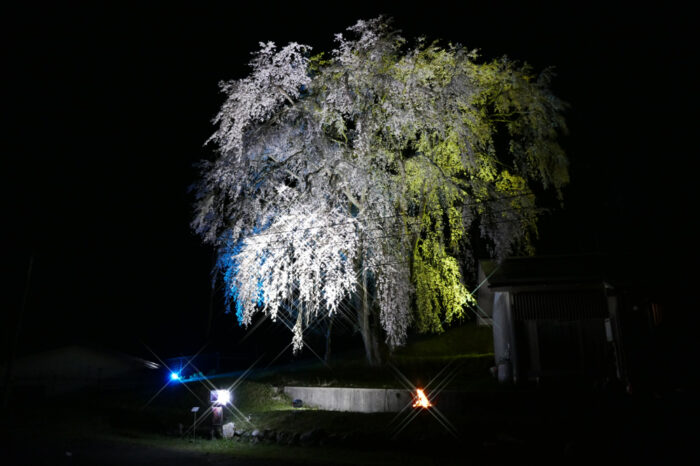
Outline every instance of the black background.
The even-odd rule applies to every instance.
[[[2,162],[3,216],[3,259],[2,326],[3,348],[9,348],[22,302],[30,256],[34,261],[19,347],[20,354],[71,342],[93,342],[142,354],[144,341],[163,355],[196,351],[205,340],[212,254],[189,229],[193,199],[187,188],[197,179],[193,163],[213,154],[203,143],[214,130],[211,121],[224,99],[217,89],[219,80],[243,77],[259,41],[307,43],[319,51],[333,48],[333,36],[361,18],[389,15],[408,38],[424,35],[480,49],[485,59],[505,55],[534,64],[535,68],[556,67],[555,93],[571,105],[566,117],[571,133],[562,140],[571,162],[571,182],[565,191],[565,207],[541,220],[539,253],[631,252],[635,267],[645,268],[666,288],[688,293],[696,243],[692,227],[697,208],[692,168],[697,152],[690,143],[695,125],[696,57],[692,47],[691,14],[665,2],[663,7],[582,2],[560,7],[499,2],[429,2],[413,8],[406,2],[368,7],[272,3],[163,6],[29,5],[2,11],[4,129]],[[225,349],[241,335],[232,316],[224,314],[219,294],[215,300],[216,347]],[[290,337],[285,331],[278,332],[285,345]]]

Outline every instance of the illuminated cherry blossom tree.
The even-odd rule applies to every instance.
[[[410,325],[423,332],[441,332],[445,324],[462,317],[473,299],[464,284],[459,261],[469,253],[472,232],[477,232],[497,259],[516,251],[530,252],[539,212],[532,189],[538,185],[561,195],[560,188],[568,181],[567,160],[556,139],[564,130],[563,103],[549,92],[550,71],[535,74],[530,68],[505,58],[481,63],[476,53],[460,45],[406,41],[383,17],[359,22],[348,29],[349,36],[336,35],[337,47],[329,54],[310,55],[311,47],[293,43],[279,49],[272,43],[263,44],[253,58],[249,77],[221,84],[227,98],[215,120],[219,128],[210,139],[218,148],[215,160],[203,163],[193,227],[204,239],[218,248],[227,288],[241,323],[247,326],[257,312],[292,322],[294,350],[302,347],[304,329],[317,320],[337,313],[340,307],[354,309],[370,363],[380,361],[379,330],[390,348],[403,344]]]

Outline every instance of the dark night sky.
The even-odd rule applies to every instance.
[[[689,54],[691,37],[690,14],[673,8],[639,10],[641,6],[596,6],[588,1],[557,8],[515,6],[501,2],[478,2],[482,6],[432,1],[428,10],[392,6],[350,7],[337,11],[291,2],[284,7],[262,2],[244,8],[190,7],[33,7],[3,11],[2,41],[5,129],[2,176],[3,200],[3,266],[6,286],[2,298],[3,353],[16,325],[30,255],[35,259],[20,346],[22,352],[74,341],[97,342],[136,351],[141,339],[164,353],[189,352],[203,341],[208,302],[211,253],[189,230],[192,199],[186,188],[196,179],[193,163],[212,154],[202,143],[214,130],[210,122],[222,101],[217,82],[246,75],[246,64],[259,41],[308,43],[318,51],[332,48],[332,36],[359,19],[388,14],[407,37],[441,38],[481,49],[487,59],[505,54],[532,63],[538,69],[552,64],[557,70],[554,92],[572,105],[567,115],[571,135],[562,140],[571,160],[571,183],[565,192],[566,208],[542,220],[540,253],[573,253],[599,251],[631,251],[656,273],[672,277],[696,248],[690,228],[696,188],[690,181],[690,124],[695,122],[691,97],[696,92],[695,57]],[[231,328],[235,323],[217,307],[216,328]]]

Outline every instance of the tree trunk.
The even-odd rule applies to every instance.
[[[367,273],[363,268],[362,275],[362,288],[360,292],[361,296],[361,301],[359,307],[360,328],[365,349],[366,356],[368,363],[371,367],[376,367],[381,366],[382,360],[379,348],[379,343],[376,325],[372,325],[373,323],[370,318],[371,310],[369,303],[369,297]]]
[[[330,361],[331,349],[331,335],[333,322],[334,318],[333,316],[329,316],[326,330],[325,343],[325,347],[324,362],[328,365]]]

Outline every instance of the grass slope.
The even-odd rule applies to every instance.
[[[407,345],[394,352],[389,358],[386,367],[374,368],[368,366],[361,352],[336,355],[328,365],[318,360],[312,360],[266,370],[257,371],[252,377],[256,380],[277,386],[293,385],[316,386],[394,388],[403,388],[405,385],[398,373],[402,374],[414,384],[425,384],[448,366],[454,371],[451,388],[466,390],[489,390],[497,388],[488,372],[493,363],[493,347],[492,332],[490,328],[469,323],[462,326],[450,329],[442,334],[412,337]]]

